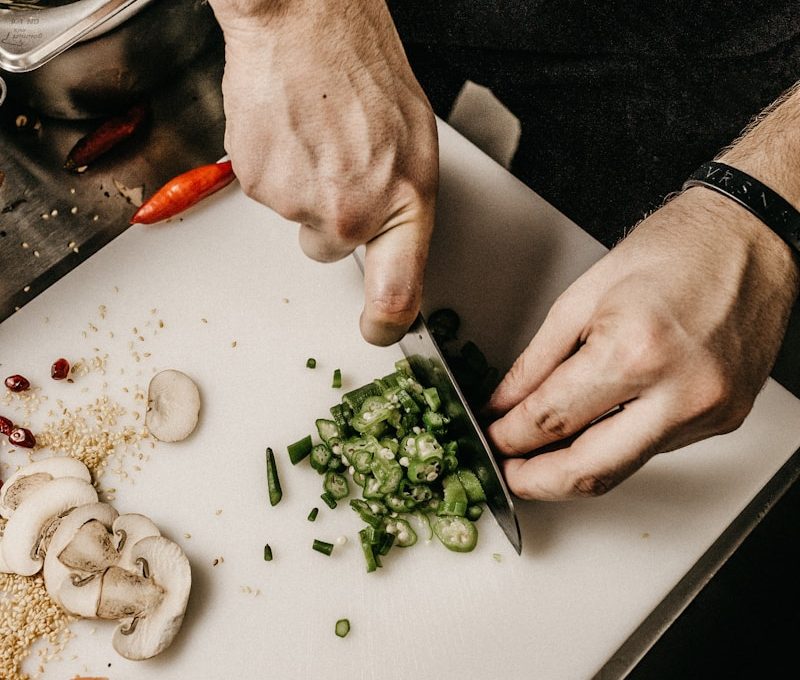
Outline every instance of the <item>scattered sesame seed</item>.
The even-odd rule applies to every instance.
[[[23,289],[23,292],[29,292],[31,288],[30,285],[26,285]]]
[[[53,209],[52,211],[51,209],[50,215],[54,217],[58,216],[59,213],[57,209]]]
[[[38,250],[34,250],[33,253],[34,256],[38,258],[39,256],[40,258],[40,254]]]
[[[73,215],[78,213],[78,208],[77,206],[73,206],[70,210],[70,213],[73,214]]]

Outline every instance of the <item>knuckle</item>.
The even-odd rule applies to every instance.
[[[385,291],[372,298],[371,303],[373,316],[377,322],[394,325],[409,323],[415,318],[418,310],[418,296],[412,289],[397,292]]]
[[[535,427],[549,439],[554,440],[560,440],[572,434],[570,421],[567,415],[559,409],[549,404],[535,403],[531,400],[526,400],[522,402],[521,408],[527,421],[532,422]]]
[[[572,491],[577,495],[581,497],[597,497],[605,494],[617,485],[618,481],[609,475],[593,473],[585,473],[579,475],[572,480]]]
[[[670,349],[670,332],[663,323],[652,320],[636,320],[631,327],[625,328],[623,341],[618,343],[615,349],[614,360],[623,375],[629,378],[647,379],[661,372],[672,353]]]

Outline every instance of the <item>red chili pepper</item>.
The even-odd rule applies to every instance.
[[[64,358],[59,358],[51,365],[51,377],[55,380],[62,380],[68,377],[70,370],[70,365],[68,360]]]
[[[230,160],[195,168],[172,179],[163,186],[140,207],[131,219],[131,223],[153,224],[173,216],[182,212],[206,197],[230,184],[235,178]]]
[[[17,374],[6,377],[4,382],[7,389],[13,392],[20,392],[28,390],[30,387],[30,383],[24,376]]]
[[[144,104],[137,104],[123,114],[109,118],[94,130],[83,137],[77,142],[69,153],[64,164],[66,170],[76,170],[88,165],[123,141],[134,135],[143,125],[149,117],[149,108]]]

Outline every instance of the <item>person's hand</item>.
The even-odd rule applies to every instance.
[[[337,261],[352,252],[357,245],[366,243],[365,304],[361,319],[362,335],[373,344],[391,344],[402,335],[418,313],[438,182],[438,148],[435,121],[430,105],[412,73],[383,0],[211,0],[227,44],[223,90],[226,119],[226,148],[245,193],[300,225],[299,242],[306,255],[320,261]]]
[[[528,499],[554,500],[603,494],[633,473],[653,456],[738,427],[748,413],[775,360],[798,287],[798,268],[787,245],[743,208],[703,187],[684,192],[646,219],[627,238],[573,284],[555,303],[541,328],[490,398],[489,409],[498,418],[487,431],[497,450],[509,457],[502,463],[509,487],[517,496]],[[545,446],[546,452],[528,457]]]

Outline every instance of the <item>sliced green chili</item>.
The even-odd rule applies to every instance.
[[[369,573],[374,572],[378,567],[378,565],[374,551],[368,535],[367,529],[363,529],[359,531],[360,541],[366,564],[366,571]]]
[[[267,480],[269,500],[272,507],[276,505],[280,502],[282,496],[282,492],[277,470],[275,458],[272,448],[266,448],[266,458]]]
[[[269,544],[264,545],[264,560],[267,561],[272,561],[273,557],[272,549],[271,548]]]
[[[438,517],[434,520],[433,529],[436,535],[443,544],[450,550],[458,552],[468,552],[474,549],[477,542],[477,529],[473,523],[465,517],[453,516]]]
[[[342,384],[342,378],[341,369],[336,368],[333,373],[332,384],[332,388],[341,388]]]
[[[315,358],[311,357],[309,357],[306,362],[306,366],[307,368],[312,369],[316,368],[317,363]]]
[[[327,556],[331,556],[334,546],[332,543],[326,542],[318,539],[314,539],[312,546],[313,550],[317,551]]]
[[[310,435],[307,436],[296,442],[288,446],[287,451],[291,462],[294,466],[301,461],[311,453],[312,449],[312,440]]]
[[[347,479],[341,474],[332,471],[328,471],[325,475],[325,478],[323,486],[326,492],[330,494],[337,501],[347,497],[350,493]]]
[[[345,618],[337,621],[335,625],[335,633],[337,637],[343,638],[347,636],[350,631],[350,624],[349,620]]]
[[[319,510],[316,506],[309,512],[308,517],[307,516],[308,521],[313,522],[316,520]]]
[[[486,498],[483,488],[477,476],[473,471],[465,468],[457,471],[458,478],[464,488],[469,503],[473,504],[485,502]]]

